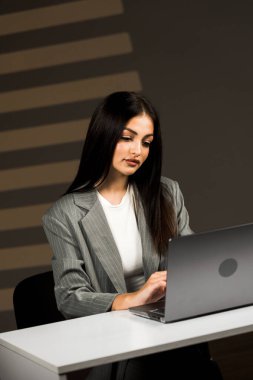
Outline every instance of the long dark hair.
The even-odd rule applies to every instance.
[[[162,150],[161,132],[159,118],[155,109],[147,98],[139,94],[132,92],[123,91],[113,93],[106,97],[102,103],[96,108],[92,116],[87,133],[81,157],[79,167],[75,179],[66,192],[66,194],[77,191],[81,192],[88,191],[94,188],[97,183],[102,183],[108,175],[116,145],[119,140],[126,125],[131,118],[145,113],[150,117],[153,122],[154,128],[154,138],[150,148],[148,157],[141,167],[131,176],[129,176],[129,182],[135,184],[138,192],[135,191],[135,198],[143,207],[146,219],[154,245],[155,250],[160,254],[164,253],[167,247],[168,239],[176,235],[177,227],[175,213],[171,197],[164,186],[161,184]]]

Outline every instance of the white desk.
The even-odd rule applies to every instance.
[[[21,330],[17,330],[0,334],[0,380],[53,380],[57,379],[66,380],[69,373],[82,369],[152,353],[189,345],[253,331],[253,306],[235,310],[165,325],[160,323],[132,315],[127,311],[112,312],[35,327]]]

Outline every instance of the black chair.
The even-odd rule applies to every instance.
[[[17,327],[19,329],[30,327],[61,321],[65,319],[57,308],[54,292],[54,285],[53,272],[51,271],[46,272],[34,275],[27,278],[18,283],[14,290],[13,299],[14,310]]]

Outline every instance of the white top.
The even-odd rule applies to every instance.
[[[114,239],[121,257],[126,284],[128,292],[138,290],[145,282],[143,273],[142,250],[141,240],[136,220],[134,209],[134,195],[132,187],[128,186],[126,193],[119,204],[113,205],[98,192],[97,192],[99,200],[103,208]]]

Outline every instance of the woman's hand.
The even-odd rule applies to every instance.
[[[116,296],[112,305],[112,310],[122,310],[127,309],[130,307],[137,306],[141,305],[155,302],[159,300],[165,295],[166,287],[167,271],[160,271],[152,274],[146,282],[138,291],[131,293],[127,293]]]

